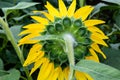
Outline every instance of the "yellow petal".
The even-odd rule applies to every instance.
[[[81,18],[83,22],[85,20],[92,11],[94,8],[91,6],[86,6],[81,8],[80,8],[75,12],[74,16],[76,19]]]
[[[34,62],[35,62],[36,58],[39,57],[43,57],[43,54],[41,54],[40,49],[41,49],[41,45],[39,44],[34,44],[30,50],[28,54],[27,58],[24,63],[23,66],[26,66]]]
[[[54,70],[53,70],[47,80],[57,80],[58,76],[60,72],[60,68],[58,67]]]
[[[52,76],[54,75],[55,70],[54,68],[51,72],[51,73],[47,79],[48,80],[52,80]]]
[[[31,18],[32,18],[38,22],[42,24],[47,25],[48,24],[48,20],[39,16],[31,16]]]
[[[92,56],[93,56],[99,61],[98,57],[94,50],[91,48],[89,50]]]
[[[87,28],[88,30],[92,32],[92,33],[97,32],[103,35],[106,35],[102,32],[103,31],[98,28],[94,26],[91,26]]]
[[[64,0],[58,0],[59,2],[59,8],[61,16],[66,16],[67,14],[67,9],[63,1]]]
[[[95,51],[99,53],[106,59],[106,58],[105,54],[104,54],[96,43],[93,43],[91,46]]]
[[[86,73],[83,74],[87,77],[87,80],[94,80],[91,76]]]
[[[59,14],[58,10],[56,10],[48,1],[46,6],[45,4],[45,6],[47,9],[50,15],[52,15],[54,17],[60,17],[60,12]]]
[[[33,13],[41,13],[47,18],[51,21],[53,22],[54,21],[54,17],[46,12],[42,11],[33,11]]]
[[[92,41],[93,41],[98,44],[104,45],[104,46],[108,47],[108,45],[100,38],[96,35],[91,35],[91,37]]]
[[[47,68],[52,66],[49,65],[49,60],[47,58],[46,60],[42,65],[39,72],[37,80],[44,80],[49,76],[45,75],[43,74],[47,74],[47,70],[50,70]]]
[[[25,26],[22,27],[26,29],[30,29],[39,28],[44,29],[46,27],[42,24],[38,23],[31,23],[33,24],[29,24]]]
[[[53,22],[54,21],[54,17],[49,14],[45,12],[41,11],[41,13],[45,15],[49,20]]]
[[[40,69],[37,79],[38,80],[45,80],[46,75],[45,77],[43,74],[47,71],[45,71],[47,68],[49,64],[49,60],[46,58]]]
[[[92,60],[98,62],[100,62],[93,56],[87,56],[84,58],[88,60]]]
[[[63,71],[65,78],[65,80],[68,80],[69,71],[69,67],[66,67]]]
[[[97,36],[101,39],[107,39],[109,38],[105,35],[97,33],[93,33],[90,35],[95,36]]]
[[[74,12],[76,8],[76,0],[73,0],[73,1],[69,7],[68,10],[68,17],[72,17],[74,14]]]
[[[20,32],[21,33],[17,35],[20,36],[22,35],[32,33],[30,32],[32,31],[26,30],[25,29],[24,31]]]
[[[32,29],[31,29],[29,30],[25,30],[20,33],[19,36],[26,34],[39,33],[44,31],[45,30],[34,29],[36,30]]]
[[[36,24],[38,25],[34,24],[35,25],[29,24],[33,27],[30,27],[20,33],[19,36],[26,34],[29,34],[34,33],[32,34],[36,33],[39,33],[44,32],[45,28],[45,26],[43,26]],[[27,27],[28,27],[28,26],[27,25]]]
[[[19,42],[25,42],[29,40],[33,41],[37,41],[36,40],[32,40],[30,39],[38,36],[40,36],[40,34],[36,33],[32,34],[30,34],[22,38]]]
[[[83,72],[75,71],[75,76],[76,80],[87,80],[87,79]]]
[[[18,46],[22,45],[23,44],[33,44],[39,42],[39,40],[30,40],[33,38],[40,36],[40,34],[38,33],[34,33],[30,34],[24,37],[17,42],[19,42]]]
[[[18,46],[20,46],[24,44],[34,44],[40,41],[38,40],[27,40],[23,42],[19,42]]]
[[[93,19],[84,21],[85,26],[87,27],[96,25],[106,23],[104,21],[100,20],[91,20]]]
[[[35,62],[34,66],[31,71],[30,74],[30,75],[41,66],[42,63],[46,61],[44,60],[47,58],[41,58],[43,59],[39,59],[39,60]]]
[[[58,78],[58,80],[64,80],[64,75],[61,67],[59,67],[60,71]]]
[[[53,63],[49,63],[49,65],[48,65],[46,70],[43,75],[45,77],[45,80],[48,78],[51,73],[52,70],[54,70],[54,64]],[[42,78],[43,80],[44,80],[44,78]]]

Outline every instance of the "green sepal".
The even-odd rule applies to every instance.
[[[60,60],[61,64],[67,61],[68,60],[67,55],[66,53],[62,52],[62,54],[59,54],[58,59]]]
[[[74,21],[73,26],[77,28],[78,28],[82,27],[82,23],[81,19],[78,19]]]
[[[62,24],[58,23],[56,23],[55,26],[56,31],[60,31],[60,32],[64,30]]]
[[[72,24],[72,22],[70,18],[66,17],[64,18],[63,19],[62,24],[66,27],[70,27]]]
[[[87,51],[87,47],[85,46],[80,45],[76,47],[75,48],[75,59],[79,60],[84,58],[84,56],[85,56]]]
[[[81,29],[80,27],[77,33],[79,36],[84,36],[85,35],[87,31],[85,27],[82,27]]]
[[[54,25],[47,25],[47,31],[52,34],[53,33],[55,33],[55,30]]]

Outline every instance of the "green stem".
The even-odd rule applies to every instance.
[[[114,24],[114,28],[115,26],[120,32],[120,27],[116,24]]]
[[[24,59],[23,54],[20,49],[16,42],[15,41],[15,40],[12,34],[11,30],[10,30],[8,25],[7,22],[5,22],[0,16],[0,23],[2,26],[4,30],[9,41],[10,41],[14,48],[21,63],[22,65],[24,63]],[[29,72],[27,68],[24,68],[26,75],[28,78],[28,80],[32,80],[31,76],[30,78],[29,76]]]
[[[64,36],[63,34],[63,38],[65,42],[66,49],[65,53],[66,51],[68,58],[70,66],[70,70],[69,77],[68,79],[70,80],[74,80],[73,79],[74,70],[72,66],[76,65],[75,64],[74,54],[74,50],[73,45],[75,41],[73,37],[69,34],[65,34]]]
[[[79,4],[81,8],[82,7],[85,5],[85,0],[79,0]]]

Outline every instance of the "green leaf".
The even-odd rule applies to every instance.
[[[92,16],[99,12],[100,12],[101,7],[104,7],[109,5],[102,3],[100,3],[94,6],[94,10],[93,10],[91,15],[89,16]]]
[[[87,73],[95,80],[120,80],[120,71],[114,68],[104,64],[95,62],[90,60],[82,60],[75,65],[77,66],[73,66],[74,69],[79,71]]]
[[[10,74],[7,72],[8,71],[0,70],[0,77],[6,75]],[[1,79],[0,78],[0,80],[1,80]]]
[[[120,43],[116,43],[114,44],[110,44],[111,48],[113,48],[115,50],[119,50],[120,44]],[[120,52],[120,51],[115,51],[118,52]],[[108,54],[110,54],[109,52]],[[116,53],[118,54],[120,53]],[[110,48],[110,50],[111,50],[111,49]]]
[[[43,35],[45,36],[41,36],[31,39],[34,40],[38,40],[42,41],[49,40],[57,40],[61,41],[63,40],[59,37],[61,36],[55,35]]]
[[[30,15],[29,12],[28,14],[22,15],[23,16],[13,18],[14,20],[19,21],[20,21],[24,18]]]
[[[11,13],[13,11],[11,10],[21,9],[25,9],[29,7],[34,6],[37,4],[38,4],[40,3],[30,2],[20,2],[15,6],[11,7],[3,8],[2,9],[5,15],[6,14],[7,15]]]
[[[3,71],[7,73],[7,74],[0,76],[0,80],[19,80],[20,76],[20,72],[19,71],[15,69],[12,69],[8,71]]]
[[[17,35],[21,32],[21,29],[22,25],[15,25],[10,28],[10,29],[14,37],[16,42],[18,42],[18,41],[21,37]]]
[[[114,14],[113,20],[114,18],[115,23],[114,27],[117,27],[119,31],[120,29],[120,21],[119,23],[120,19],[120,9],[118,9]]]
[[[105,54],[106,54],[107,58],[104,62],[106,64],[116,68],[120,70],[120,50],[119,50],[112,48],[104,48],[102,49]],[[115,45],[111,47],[117,47]],[[119,45],[120,47],[120,44],[116,45],[118,46]]]
[[[2,42],[1,41],[0,48],[0,52],[4,49],[2,48],[5,48],[7,44],[8,40],[4,31],[5,30],[0,30],[0,38]],[[2,53],[0,53],[0,54],[1,54]]]
[[[104,10],[116,10],[120,8],[120,6],[116,5],[111,5],[107,6],[101,7],[101,11]]]
[[[2,59],[0,57],[0,69],[1,71],[4,67]]]
[[[18,58],[12,48],[11,49],[11,50],[6,49],[5,54],[5,55],[6,60],[4,60],[10,63],[18,65],[15,63],[19,63],[18,60]]]
[[[5,34],[4,30],[0,30],[0,34]]]
[[[9,7],[13,6],[13,4],[9,3],[10,2],[0,1],[0,8]]]
[[[101,0],[103,1],[116,4],[120,5],[120,0]]]

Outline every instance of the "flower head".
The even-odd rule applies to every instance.
[[[92,12],[93,8],[92,6],[85,6],[76,10],[76,0],[73,0],[73,1],[67,10],[66,6],[62,0],[58,0],[59,4],[59,10],[55,9],[48,1],[46,6],[45,7],[47,8],[48,12],[38,11],[34,11],[35,13],[38,12],[43,14],[44,16],[45,17],[36,16],[32,16],[30,17],[36,21],[36,22],[23,27],[26,29],[19,34],[20,35],[26,35],[19,41],[19,45],[26,44],[33,44],[32,48],[30,50],[27,58],[24,64],[24,66],[27,66],[31,64],[32,63],[34,63],[34,66],[31,71],[30,76],[36,69],[40,68],[40,69],[37,80],[62,80],[68,80],[69,70],[69,61],[66,52],[65,48],[64,39],[65,35],[68,34],[73,38],[73,43],[75,62],[76,63],[82,59],[88,59],[93,60],[99,62],[99,57],[98,59],[97,53],[101,54],[105,59],[106,57],[99,47],[99,45],[107,46],[107,45],[104,41],[104,39],[108,39],[108,37],[98,28],[95,25],[106,23],[104,21],[100,20],[93,19],[87,20],[88,15]],[[81,72],[75,71],[75,73],[74,75],[77,80],[92,80],[92,79],[88,74]],[[36,38],[37,39],[32,39],[32,38]],[[38,39],[35,37],[39,37]]]

